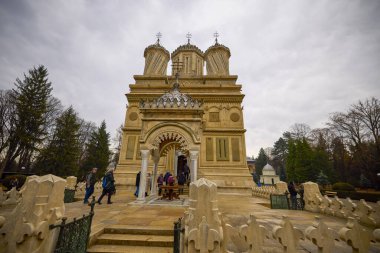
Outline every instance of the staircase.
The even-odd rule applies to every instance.
[[[86,252],[93,253],[122,253],[126,252],[143,253],[148,253],[152,252],[159,253],[173,253],[173,228],[163,227],[146,226],[116,225],[112,225],[105,228],[104,233],[97,238],[96,244],[90,247]]]

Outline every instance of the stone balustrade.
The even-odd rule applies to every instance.
[[[63,201],[66,180],[52,175],[46,175],[41,177],[35,176],[28,177],[24,185],[19,192],[14,188],[6,193],[0,191],[0,253],[13,252],[23,253],[30,252],[39,253],[52,252],[57,234],[57,231],[53,231],[49,229],[49,225],[57,223],[59,219],[63,217],[65,209]]]
[[[327,196],[323,196],[320,192],[317,184],[312,182],[308,182],[303,184],[304,188],[304,192],[305,210],[324,214],[342,218],[348,218],[352,217],[357,218],[360,223],[373,227],[380,228],[380,201],[371,205],[369,205],[363,198],[359,201],[352,201],[350,198],[342,199],[336,196],[332,198]]]
[[[228,223],[228,218],[222,217],[218,210],[216,195],[217,188],[214,183],[202,178],[192,183],[190,187],[190,205],[189,210],[185,212],[185,218],[183,223],[185,227],[184,246],[181,251],[185,253],[205,252],[247,252],[251,253],[270,252],[366,252],[380,252],[380,228],[373,231],[359,224],[360,217],[356,218],[349,217],[346,225],[340,228],[330,229],[323,220],[316,216],[315,222],[303,229],[294,226],[288,217],[283,216],[280,222],[270,223],[266,221],[259,221],[254,215],[250,215],[248,219],[244,217],[234,218],[242,222],[232,225]],[[341,212],[344,202],[337,200],[332,200],[322,197],[323,207],[333,213],[343,215]],[[258,196],[267,196],[268,192],[274,192],[273,187],[264,187],[261,192],[257,191]],[[369,211],[368,207],[362,204],[355,208],[363,212]]]
[[[270,195],[273,194],[282,194],[286,192],[287,190],[287,185],[285,182],[279,181],[273,186],[266,186],[256,187],[258,186],[252,187],[252,194],[253,196],[263,198],[270,199]]]

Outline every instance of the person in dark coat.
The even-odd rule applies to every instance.
[[[181,172],[179,176],[178,177],[179,193],[179,194],[183,194],[183,189],[186,182],[186,177],[184,173],[185,172]]]
[[[168,179],[171,174],[169,171],[165,173],[167,174],[164,175],[164,181],[167,186],[168,184]]]
[[[162,186],[164,182],[164,178],[162,173],[161,173],[158,178],[157,180],[157,184],[159,189],[158,193],[159,195],[160,196],[162,192],[162,190],[161,186]]]
[[[291,208],[294,210],[298,209],[297,208],[297,192],[293,181],[291,181],[288,186],[288,191],[290,195],[291,204]]]
[[[84,200],[84,204],[88,204],[88,200],[91,195],[92,195],[94,191],[94,187],[96,182],[96,176],[97,168],[93,168],[87,175],[86,178],[86,191]]]
[[[139,191],[140,178],[141,172],[139,171],[136,176],[136,190],[134,194],[137,198],[138,197]]]
[[[102,198],[106,195],[108,195],[108,199],[107,204],[112,204],[111,200],[111,196],[115,193],[115,182],[113,174],[114,170],[115,169],[111,168],[107,170],[103,179],[102,185],[103,189],[102,193],[97,202],[98,204],[102,204],[101,203]]]

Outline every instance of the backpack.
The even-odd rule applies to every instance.
[[[102,182],[102,187],[105,188],[107,187],[107,178],[108,177],[104,176]]]

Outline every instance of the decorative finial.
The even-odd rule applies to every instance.
[[[192,34],[188,32],[186,35],[186,37],[188,40],[188,44],[190,44],[190,40],[192,36]]]
[[[162,35],[159,31],[156,35],[157,39],[157,45],[159,45],[160,39],[162,36]]]
[[[215,40],[215,44],[218,44],[218,39],[219,35],[217,31],[214,33]]]

